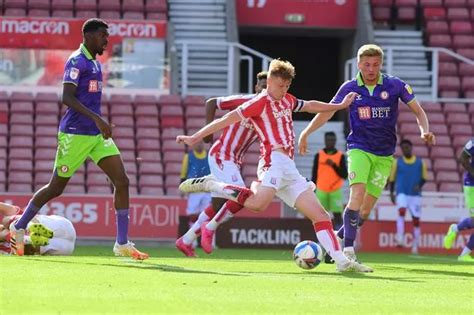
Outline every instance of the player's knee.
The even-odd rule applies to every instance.
[[[117,178],[113,181],[113,186],[114,184],[115,188],[119,188],[128,189],[129,185],[129,179],[127,175],[125,174],[123,174],[123,175]]]
[[[399,209],[399,216],[403,216],[404,217],[406,213],[406,208],[402,207],[400,208]]]
[[[420,219],[417,217],[413,217],[413,226],[415,227],[419,227],[420,225]]]
[[[369,209],[361,208],[359,214],[360,217],[365,220],[368,219],[369,215],[370,215],[371,209]]]

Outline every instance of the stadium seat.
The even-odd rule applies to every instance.
[[[429,46],[438,47],[452,47],[452,43],[451,36],[447,34],[437,34],[433,35],[429,35],[428,40],[428,44]]]
[[[167,128],[162,130],[162,135],[161,133],[162,140],[171,139],[176,139],[177,136],[185,134],[183,129],[181,128]]]
[[[387,6],[388,7],[372,7],[372,17],[374,21],[379,22],[383,22],[387,23],[391,18],[391,8]]]
[[[100,173],[92,173],[88,172],[87,175],[87,185],[94,186],[105,186],[109,185],[106,174]]]
[[[155,116],[146,117],[148,116],[138,116],[136,119],[137,126],[144,127],[151,127],[155,128],[160,125],[159,124],[158,120],[158,116],[154,117]]]
[[[402,23],[414,23],[416,19],[416,6],[408,7],[402,6],[404,7],[397,7],[397,22]]]
[[[32,185],[30,184],[19,184],[11,183],[9,184],[8,185],[8,192],[27,193],[31,193],[32,191]]]
[[[121,19],[121,15],[119,11],[110,11],[106,10],[104,11],[99,11],[99,14],[100,18],[105,19]]]
[[[462,187],[461,183],[445,182],[441,182],[439,186],[439,191],[442,192],[462,192]]]
[[[12,113],[10,117],[10,124],[13,125],[20,124],[33,125],[33,117],[32,113]]]
[[[54,165],[54,160],[52,159],[50,160],[35,160],[34,167],[34,169],[35,173],[42,172],[47,172],[51,175]]]
[[[126,162],[129,161],[129,162],[136,161],[136,157],[135,150],[122,150],[120,151],[122,160]]]
[[[33,137],[29,136],[14,136],[10,137],[10,141],[9,144],[10,148],[32,148],[33,146]]]
[[[137,138],[139,142],[139,139],[159,139],[160,135],[159,129],[155,127],[156,128],[146,127],[140,127],[141,125],[137,122],[136,138]]]
[[[32,136],[33,134],[33,125],[24,125],[16,124],[14,125],[10,125],[10,135],[12,136],[16,135],[21,136]]]
[[[456,49],[456,52],[461,55],[465,57],[470,59],[474,59],[474,49],[472,48],[458,48],[460,49]],[[462,65],[461,63],[460,68]]]
[[[434,182],[428,182],[424,184],[422,190],[425,191],[436,192],[437,190],[437,184]]]
[[[51,148],[49,149],[45,148],[40,150],[35,150],[35,156],[34,154],[35,160],[36,162],[40,160],[53,161],[54,161],[56,154],[57,149]],[[31,152],[29,158],[31,158]]]
[[[445,76],[447,77],[442,76],[444,77],[439,77],[438,84],[439,89],[442,91],[459,91],[459,90],[461,86],[461,81],[459,77],[455,76]]]
[[[165,0],[147,0],[146,3],[146,12],[150,12],[154,13],[155,12],[162,13],[166,13],[167,11],[167,1]]]
[[[457,76],[458,74],[458,68],[456,63],[454,62],[440,62],[439,64],[439,68],[438,68],[440,77],[441,76]]]
[[[53,9],[52,13],[52,17],[61,18],[73,18],[74,16],[74,14],[72,10],[55,10]]]
[[[464,77],[465,76],[474,76],[474,65],[470,65],[465,63],[460,63],[459,68],[459,74]]]
[[[452,148],[452,147],[435,146],[431,148],[431,150],[430,155],[432,159],[441,158],[454,158],[454,152]]]
[[[450,20],[468,20],[470,19],[469,12],[468,8],[464,7],[460,8],[455,7],[457,8],[448,8],[447,11],[447,19]]]
[[[472,135],[474,134],[472,124],[456,124],[458,123],[450,125],[449,130],[450,130],[450,134],[455,138],[458,136],[465,135],[465,136]],[[438,140],[437,138],[437,142],[438,144]]]
[[[443,111],[446,113],[455,113],[453,112],[462,113],[466,113],[466,105],[463,103],[445,103],[443,107]]]
[[[144,186],[140,188],[140,193],[141,195],[158,196],[164,195],[164,192],[163,187],[154,187]]]
[[[172,151],[168,152],[163,152],[163,161],[164,163],[169,162],[181,162],[183,158],[184,154],[184,152],[181,152]]]
[[[457,169],[457,165],[455,160],[451,158],[440,158],[436,159],[433,159],[433,168],[436,172],[441,171],[456,171]]]
[[[162,150],[167,152],[169,151],[173,151],[184,152],[185,146],[181,144],[178,144],[175,140],[171,139],[168,139],[163,141]]]
[[[419,128],[417,124],[412,122],[403,122],[405,123],[401,123],[399,128],[398,129],[399,132],[404,135],[407,134],[419,134],[420,133]]]
[[[181,180],[180,176],[170,174],[166,174],[165,179],[165,186],[166,188],[171,187],[175,187],[177,188],[181,182]]]
[[[430,120],[430,130],[436,135],[447,135],[448,133],[448,129],[446,125],[446,124],[433,123],[432,124]]]
[[[153,116],[158,117],[159,115],[157,106],[154,104],[139,104],[135,106],[135,115],[137,118],[142,116],[147,117]],[[137,126],[141,125],[138,122],[137,121]]]
[[[182,103],[183,103],[183,105],[186,109],[189,107],[196,107],[204,108],[206,100],[203,96],[192,95],[189,95],[185,96]]]
[[[178,95],[161,95],[158,100],[157,104],[161,107],[166,106],[181,106],[181,97]]]
[[[57,147],[57,138],[55,137],[36,137],[35,140],[35,149],[49,148],[52,149]]]
[[[168,106],[162,106],[160,109],[160,115],[162,119],[166,118],[167,117],[182,117],[184,114],[183,108],[180,106],[175,106],[172,105]]]
[[[181,161],[179,162],[169,162],[165,163],[166,174],[170,174],[179,175],[181,174],[182,163]]]
[[[117,146],[120,150],[134,150],[135,148],[135,142],[134,138],[116,138],[114,141]]]
[[[457,49],[466,48],[474,48],[474,37],[471,33],[471,35],[454,35],[453,37],[452,44],[453,48]]]
[[[27,184],[31,185],[33,182],[33,175],[31,171],[24,171],[14,170],[10,169],[9,172],[10,176],[9,177],[9,183],[12,184]]]
[[[140,162],[139,165],[139,174],[141,175],[160,174],[160,175],[163,174],[163,167],[161,162]],[[168,173],[168,168],[167,171]]]
[[[444,0],[444,5],[447,7],[465,7],[466,5],[466,0]]]
[[[126,127],[134,127],[134,121],[133,116],[125,116],[119,115],[117,116],[111,116],[111,119],[112,123],[117,127],[115,128]]]
[[[432,21],[427,21],[425,26],[425,30],[427,34],[449,34],[449,27],[447,22],[445,21],[441,21],[436,20]]]
[[[185,107],[186,117],[187,119],[192,118],[198,117],[199,118],[205,118],[206,114],[204,105],[199,105],[201,106],[189,106]]]
[[[166,13],[152,12],[147,12],[146,14],[146,18],[149,20],[158,20],[160,21],[167,20],[167,16]]]
[[[137,158],[140,163],[147,162],[157,162],[161,161],[161,154],[159,151],[153,150],[144,149],[140,150],[140,148],[137,154]]]
[[[33,103],[32,101],[12,101],[10,105],[10,112],[13,113],[32,113],[34,112]]]
[[[446,12],[445,8],[439,7],[427,7],[423,9],[423,15],[426,21],[427,20],[445,20],[446,18]]]
[[[156,105],[157,100],[155,96],[156,95],[150,95],[140,94],[135,96],[134,103],[136,107],[139,107],[139,104],[145,104],[152,105]]]
[[[441,103],[431,102],[422,102],[421,105],[426,112],[442,112],[442,108]]]
[[[27,0],[4,0],[3,6],[6,8],[21,8],[26,9],[27,7]]]
[[[31,172],[33,169],[33,164],[31,160],[25,160],[14,158],[12,160],[12,157],[10,153],[9,165],[8,169],[11,171],[26,171]]]
[[[137,145],[138,146],[136,146],[138,150],[154,150],[158,152],[159,152],[161,147],[160,142],[158,138],[153,139],[151,138],[138,138]]]
[[[85,186],[83,185],[76,185],[68,184],[65,189],[64,188],[63,194],[82,194],[86,193]]]
[[[438,182],[453,182],[458,183],[461,181],[460,174],[456,172],[446,171],[440,171],[436,173],[436,177]]]
[[[8,160],[4,158],[0,158],[0,170],[5,171],[6,169],[6,160]],[[0,150],[1,152],[1,148]]]
[[[73,0],[51,0],[51,8],[55,10],[66,10],[72,13],[73,7],[74,7]]]
[[[446,120],[449,125],[458,124],[468,124],[472,123],[468,115],[460,113],[448,113],[446,117]]]
[[[474,91],[474,77],[469,76],[468,78],[467,76],[462,78],[461,85],[464,92],[469,91]]]
[[[43,114],[37,114],[35,120],[35,126],[36,124],[37,128],[41,128],[39,126],[49,125],[50,126],[55,126],[57,127],[59,123],[58,117],[57,115]],[[114,132],[115,134],[115,129]]]
[[[450,24],[450,30],[452,34],[472,34],[472,27],[471,22],[467,21],[452,21]]]
[[[145,14],[142,12],[124,12],[123,17],[123,19],[132,20],[141,20],[145,19]]]
[[[37,101],[35,108],[36,115],[37,114],[59,115],[59,107],[58,102],[46,101]]]
[[[191,129],[199,129],[206,125],[205,118],[201,117],[203,118],[192,117],[194,118],[188,118],[186,122],[186,126],[188,130]]]
[[[91,194],[109,194],[112,192],[112,188],[108,185],[98,186],[100,185],[94,186],[90,186],[86,185],[87,189],[87,192]]]
[[[163,177],[160,175],[141,175],[139,181],[139,187],[145,186],[152,187],[162,187],[163,185]]]
[[[166,116],[161,118],[161,122],[160,124],[162,128],[162,129],[166,130],[168,128],[183,128],[184,130],[184,123],[183,116]]]
[[[41,9],[30,9],[28,12],[28,16],[33,17],[50,17],[50,13],[49,10]]]
[[[132,180],[132,179],[137,173],[137,166],[135,161],[129,161],[127,162],[123,162],[124,164],[125,169],[130,178],[131,178],[130,181],[131,185],[132,183],[136,184],[136,180]]]
[[[88,11],[96,11],[97,9],[97,4],[96,0],[82,0],[78,1],[75,1],[75,8],[77,12],[77,10]]]
[[[76,10],[76,18],[87,19],[92,18],[96,18],[97,16],[97,11],[89,10]]]
[[[40,128],[36,128],[36,132],[35,134],[37,137],[42,136],[52,136],[56,137],[58,133],[58,127],[48,126],[43,126]]]
[[[109,10],[112,11],[120,11],[121,7],[120,0],[98,0],[98,7],[99,11]]]

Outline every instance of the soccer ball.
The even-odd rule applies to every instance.
[[[295,246],[293,254],[293,258],[295,262],[300,268],[305,269],[312,269],[319,265],[323,258],[323,253],[321,248],[318,244],[310,240],[306,240],[299,243]]]

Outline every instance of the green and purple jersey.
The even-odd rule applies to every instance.
[[[93,58],[85,46],[81,44],[80,48],[71,54],[66,63],[63,80],[63,84],[70,83],[77,86],[75,95],[79,102],[92,111],[100,115],[101,113],[102,76],[101,66],[99,62]],[[75,111],[68,107],[60,123],[59,130],[64,133],[86,135],[98,135],[100,132],[93,120],[82,114]]]
[[[388,156],[394,154],[397,140],[396,135],[396,126],[398,115],[398,107],[399,99],[405,103],[409,103],[416,98],[411,87],[400,79],[395,77],[384,74],[380,74],[378,82],[375,86],[368,86],[364,84],[361,74],[359,72],[355,78],[346,82],[340,87],[337,93],[330,103],[341,103],[345,96],[351,92],[355,92],[359,94],[349,108],[350,122],[351,131],[348,137],[347,142],[348,150],[355,149],[359,149],[373,154],[379,156]]]

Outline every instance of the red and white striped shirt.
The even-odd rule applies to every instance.
[[[230,125],[223,129],[223,131],[220,137],[213,145],[210,150],[210,154],[215,156],[217,161],[229,160],[241,166],[243,157],[243,156],[253,142],[257,140],[258,136],[252,123],[247,119],[245,119],[240,122]],[[247,95],[237,95],[217,98],[217,107],[222,110],[233,110],[237,108],[242,104],[255,97],[257,94],[251,94]]]
[[[305,102],[288,93],[279,101],[274,100],[268,93],[266,89],[258,95],[240,106],[237,111],[242,118],[249,119],[253,123],[258,134],[261,142],[260,146],[261,156],[265,161],[265,166],[269,166],[271,151],[277,149],[281,148],[288,152],[290,158],[294,158],[295,136],[292,117],[292,112],[297,112],[301,110]]]

